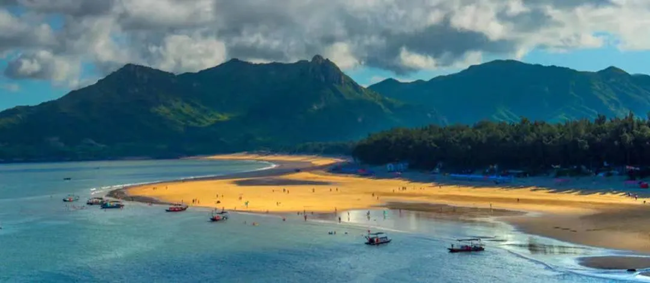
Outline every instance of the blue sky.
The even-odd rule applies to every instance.
[[[583,71],[597,71],[610,66],[616,66],[630,73],[650,73],[650,31],[646,18],[650,11],[650,1],[598,1],[599,5],[593,5],[595,0],[549,1],[487,0],[439,1],[435,0],[405,1],[329,0],[277,5],[277,0],[237,1],[209,0],[193,0],[192,5],[183,0],[142,0],[120,1],[91,0],[77,1],[41,0],[20,2],[0,1],[0,94],[0,110],[20,105],[33,105],[61,97],[77,85],[85,85],[100,78],[125,63],[141,64],[176,73],[201,70],[233,58],[261,62],[278,61],[289,62],[319,54],[331,59],[360,84],[366,86],[390,77],[402,80],[430,79],[436,76],[461,71],[451,66],[467,66],[467,54],[481,54],[481,62],[514,57],[515,50],[530,50],[520,60],[529,63],[564,66]],[[548,51],[541,46],[566,52]],[[265,13],[249,13],[253,9]]]

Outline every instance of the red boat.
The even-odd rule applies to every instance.
[[[188,206],[183,204],[173,204],[167,209],[165,210],[168,212],[180,212],[184,211],[188,209]]]
[[[210,217],[210,221],[214,222],[227,220],[229,217],[229,215],[227,211],[222,210],[221,212],[213,212],[212,216]]]
[[[456,247],[452,244],[450,248],[448,248],[448,249],[450,253],[467,252],[479,252],[484,251],[484,248],[481,239],[460,239],[456,241],[463,242],[470,242],[467,244],[460,244],[462,245]]]
[[[392,241],[385,233],[381,232],[371,233],[369,232],[367,236],[365,236],[366,240],[365,244],[368,245],[378,246],[383,244],[387,244],[391,242]]]

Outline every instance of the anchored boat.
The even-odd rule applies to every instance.
[[[471,239],[460,239],[456,240],[459,242],[466,243],[467,244],[462,244],[456,247],[452,244],[450,248],[448,248],[448,249],[450,253],[467,252],[479,252],[484,251],[484,248],[480,238],[473,238]]]
[[[79,196],[71,194],[69,195],[64,198],[63,197],[63,202],[74,202],[79,200]]]
[[[172,204],[167,210],[166,208],[166,212],[180,212],[184,211],[188,209],[188,206],[184,204]]]
[[[368,245],[373,245],[375,246],[390,243],[392,240],[383,232],[377,232],[375,233],[370,233],[369,232],[367,236],[365,236],[366,240],[365,244]]]
[[[102,209],[115,209],[119,208],[120,209],[124,207],[124,205],[122,202],[118,201],[107,201],[101,204],[101,206]]]
[[[89,199],[88,199],[86,203],[88,205],[100,205],[105,201],[103,197],[94,197]]]
[[[214,222],[227,220],[229,217],[229,215],[227,211],[223,210],[219,212],[213,212],[211,217],[210,218],[211,221]]]

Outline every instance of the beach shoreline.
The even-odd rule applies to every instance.
[[[641,204],[642,199],[637,200],[625,197],[613,190],[590,193],[569,188],[564,191],[547,188],[510,184],[499,187],[491,184],[468,184],[439,178],[427,180],[428,176],[422,173],[396,178],[389,175],[362,176],[329,172],[328,168],[345,161],[345,159],[311,156],[233,154],[200,158],[224,160],[253,160],[270,162],[278,166],[270,169],[188,180],[172,181],[126,187],[110,192],[108,196],[143,202],[166,204],[182,201],[188,205],[258,213],[294,213],[298,212],[331,213],[352,210],[375,209],[400,209],[433,213],[437,217],[453,220],[478,219],[488,217],[510,224],[523,233],[542,236],[577,244],[646,254],[650,252],[650,227],[650,208]],[[627,222],[619,218],[633,218]]]
[[[188,157],[182,159],[201,159],[224,160],[245,160],[263,162],[271,164],[271,166],[264,168],[255,170],[215,176],[211,176],[191,178],[185,178],[160,181],[143,184],[139,184],[127,186],[109,191],[105,196],[108,197],[122,200],[154,204],[170,205],[176,202],[165,201],[155,197],[134,195],[129,193],[129,189],[145,185],[148,186],[162,185],[167,183],[204,181],[233,179],[238,178],[260,178],[270,176],[279,176],[295,172],[296,169],[301,170],[318,170],[323,168],[323,166],[315,165],[308,161],[266,160],[254,159],[234,158],[238,155],[222,155],[225,156],[233,156],[233,159],[221,158],[216,158],[213,156],[206,156]]]

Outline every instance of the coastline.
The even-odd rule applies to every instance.
[[[129,200],[165,204],[182,201],[190,205],[262,213],[268,212],[277,213],[299,212],[330,213],[347,210],[389,208],[433,213],[434,217],[456,220],[462,220],[492,217],[510,224],[524,233],[538,235],[583,245],[650,254],[650,227],[650,208],[640,204],[643,199],[635,200],[614,192],[606,193],[601,191],[589,193],[572,190],[561,191],[537,187],[497,187],[493,185],[479,186],[439,179],[425,181],[422,174],[411,177],[397,178],[381,175],[366,177],[354,175],[334,174],[326,170],[329,166],[344,161],[341,159],[311,156],[260,155],[237,154],[206,157],[201,158],[228,160],[254,160],[275,163],[277,168],[219,176],[165,182],[127,187],[109,192],[109,196]],[[610,260],[621,266],[638,266],[639,260],[634,258],[628,261],[617,257]],[[596,265],[591,265],[588,260],[581,260],[582,265],[594,268],[602,268],[608,260],[606,256]],[[192,199],[198,199],[198,203],[192,204]]]

